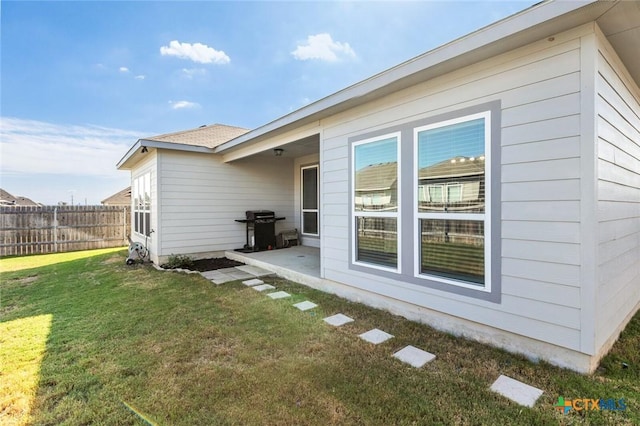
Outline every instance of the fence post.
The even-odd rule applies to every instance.
[[[54,253],[57,253],[57,231],[58,227],[57,212],[57,205],[54,209],[53,227],[53,231]]]

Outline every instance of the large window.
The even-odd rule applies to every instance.
[[[315,236],[319,235],[318,228],[319,183],[318,174],[318,165],[302,167],[301,171],[302,191],[302,233],[305,235],[311,235]]]
[[[151,226],[150,220],[151,212],[151,188],[150,173],[146,173],[137,177],[133,181],[133,209],[134,221],[133,226],[134,232],[146,236],[150,236]]]
[[[490,197],[486,182],[491,182],[488,153],[490,146],[490,111],[415,128],[414,132],[415,154],[415,179],[417,190],[415,205],[416,228],[418,232],[415,250],[416,255],[415,266],[416,276],[464,286],[487,287],[490,264],[489,248],[484,235],[489,235]]]
[[[352,181],[352,204],[354,231],[352,244],[354,263],[365,264],[374,267],[399,271],[399,250],[398,237],[399,233],[400,177],[400,158],[399,151],[401,134],[397,133],[352,143],[352,166],[354,173]]]

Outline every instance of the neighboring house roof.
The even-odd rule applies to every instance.
[[[393,187],[397,180],[397,162],[389,162],[370,165],[358,170],[355,177],[355,191],[381,191],[389,189]]]
[[[41,204],[37,203],[26,197],[19,196],[15,196],[11,194],[3,189],[0,189],[0,206],[37,206]]]
[[[479,175],[483,175],[485,170],[484,163],[484,158],[455,157],[450,159],[445,160],[427,167],[421,168],[419,174],[419,179],[456,178]]]
[[[215,148],[228,141],[249,132],[249,129],[239,127],[220,124],[214,124],[200,127],[193,129],[143,138],[138,140],[129,150],[117,164],[117,169],[130,169],[150,148],[174,150],[192,152],[213,153]]]
[[[215,153],[228,153],[247,144],[253,144],[317,122],[323,119],[464,67],[546,38],[586,23],[595,21],[616,51],[635,81],[640,83],[640,58],[638,54],[640,35],[640,8],[637,1],[620,1],[612,2],[591,0],[587,1],[545,1],[407,61],[288,114],[217,147]]]
[[[145,138],[147,140],[162,142],[167,142],[194,146],[198,146],[210,148],[214,148],[232,139],[249,132],[249,129],[221,124],[213,124],[189,130],[166,134]]]
[[[101,204],[109,206],[127,206],[131,205],[131,185],[114,194],[101,201]]]

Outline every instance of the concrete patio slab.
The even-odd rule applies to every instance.
[[[255,286],[260,284],[264,284],[264,282],[262,280],[254,278],[254,279],[243,281],[242,283],[247,286]]]
[[[297,303],[293,305],[293,306],[302,311],[306,311],[314,308],[318,306],[318,305],[312,302],[308,301],[302,301],[304,302]]]
[[[275,287],[269,284],[261,284],[263,285],[259,285],[252,287],[251,288],[257,291],[261,292],[266,290],[275,289]]]
[[[386,341],[394,337],[394,336],[390,334],[376,328],[364,333],[359,335],[360,338],[366,341],[377,345]]]
[[[250,274],[256,277],[260,277],[264,276],[273,275],[273,272],[267,270],[256,266],[248,265],[241,265],[243,266],[238,266],[236,267],[237,269]]]
[[[276,292],[270,293],[266,296],[268,296],[273,299],[278,299],[287,298],[291,296],[289,293],[282,291],[278,291]]]
[[[394,354],[393,356],[403,362],[407,363],[416,368],[420,368],[420,367],[436,358],[437,357],[433,354],[425,351],[416,347],[409,345]]]
[[[543,393],[543,391],[539,389],[504,375],[501,375],[492,385],[490,389],[521,405],[529,407],[533,407],[538,399]]]
[[[324,318],[324,321],[329,324],[338,327],[343,325],[354,321],[353,319],[341,313],[339,313],[332,316]]]

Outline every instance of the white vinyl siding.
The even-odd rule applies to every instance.
[[[553,42],[544,40],[431,80],[324,120],[321,162],[324,202],[321,207],[324,233],[323,252],[324,278],[344,283],[377,294],[574,350],[580,350],[580,167],[580,37],[593,31],[591,27],[583,26],[556,36]],[[348,179],[349,153],[344,147],[348,138],[496,100],[501,101],[502,189],[501,199],[502,217],[501,302],[497,304],[460,295],[431,289],[350,269],[345,259],[349,259],[348,222],[340,206],[349,205]],[[541,247],[551,253],[562,253],[562,257],[540,256]]]
[[[596,97],[597,119],[597,177],[598,265],[596,323],[596,347],[602,345],[618,332],[620,326],[640,303],[640,91],[629,77],[606,41],[600,38],[602,44],[597,56]]]
[[[247,210],[271,210],[287,220],[276,222],[276,235],[280,230],[294,228],[294,221],[293,161],[287,157],[272,158],[252,158],[225,163],[216,155],[161,151],[159,155],[160,195],[159,201],[162,218],[162,241],[159,255],[204,253],[228,250],[242,247],[246,242],[245,224],[235,222],[235,219],[243,219]]]

